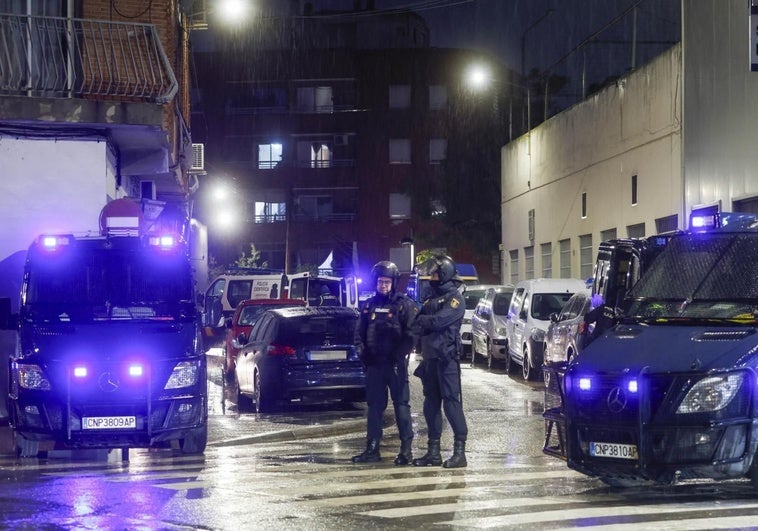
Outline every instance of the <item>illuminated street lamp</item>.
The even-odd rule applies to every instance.
[[[196,0],[192,3],[192,7],[186,12],[189,30],[207,30],[209,21],[212,17],[218,20],[220,24],[225,26],[238,25],[244,23],[250,19],[253,11],[253,0]]]
[[[489,67],[483,64],[474,64],[467,70],[464,81],[466,86],[473,91],[479,92],[487,90],[496,85],[503,85],[516,88],[526,92],[527,96],[527,130],[530,129],[530,102],[528,90],[526,86],[501,79],[496,78],[491,72]],[[512,94],[509,98],[508,136],[510,142],[513,138],[513,99]],[[497,106],[498,99],[496,95],[495,101]]]

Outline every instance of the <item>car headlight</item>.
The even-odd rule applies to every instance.
[[[197,381],[198,377],[198,362],[184,361],[179,363],[174,367],[171,375],[164,387],[165,390],[175,389],[187,387],[194,385]]]
[[[726,407],[734,397],[744,381],[744,373],[738,372],[729,374],[707,377],[698,382],[691,388],[678,408],[677,413],[685,414],[692,413],[701,413],[717,411]]]
[[[530,336],[531,340],[535,342],[543,342],[545,338],[545,331],[541,329],[537,328],[533,328],[531,331]]]
[[[20,387],[28,389],[39,390],[50,390],[51,388],[50,382],[46,376],[42,368],[35,364],[18,364],[15,366],[18,376],[18,383]]]

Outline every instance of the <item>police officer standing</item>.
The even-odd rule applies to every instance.
[[[339,306],[340,304],[339,299],[334,295],[326,284],[323,284],[320,289],[320,294],[318,298],[318,306]]]
[[[417,313],[415,302],[403,294],[395,292],[400,271],[392,261],[380,261],[372,268],[371,277],[377,293],[367,300],[361,312],[356,332],[356,342],[366,369],[367,427],[367,445],[365,451],[351,459],[356,463],[378,462],[381,458],[379,447],[382,434],[383,416],[388,404],[388,389],[392,400],[401,443],[400,451],[395,460],[395,465],[408,465],[413,460],[411,447],[413,436],[409,402],[410,396],[408,377],[408,358],[414,342],[409,328]]]
[[[439,255],[421,265],[418,273],[430,276],[433,295],[426,299],[413,325],[413,333],[420,335],[422,360],[414,374],[421,378],[424,396],[423,411],[428,431],[428,449],[425,455],[412,461],[414,466],[441,465],[446,468],[466,467],[465,447],[468,431],[463,411],[460,366],[460,331],[465,309],[465,301],[458,288],[461,282],[457,274],[455,262],[449,256]],[[440,453],[440,441],[442,430],[442,408],[454,433],[454,444],[453,455],[443,463]]]

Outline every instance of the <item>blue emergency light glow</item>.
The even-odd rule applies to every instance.
[[[175,247],[176,243],[174,236],[170,235],[164,235],[160,236],[154,236],[149,238],[149,244],[152,246],[159,247],[164,250],[168,250]]]
[[[73,371],[74,377],[79,378],[84,378],[87,376],[88,372],[86,367],[82,366],[76,366]]]
[[[579,380],[579,389],[583,391],[589,391],[591,388],[591,379],[588,377],[580,377]]]
[[[635,379],[628,381],[627,388],[630,393],[637,393],[638,391],[638,383],[636,379]]]
[[[718,214],[712,214],[708,215],[692,215],[690,219],[690,227],[693,229],[709,229],[718,227],[719,223],[719,218]]]
[[[69,237],[53,236],[49,235],[47,236],[42,236],[40,239],[42,247],[48,250],[55,250],[61,246],[69,244]]]
[[[130,376],[135,377],[141,377],[143,374],[143,369],[142,365],[136,364],[132,364],[131,366],[130,364],[128,371]]]

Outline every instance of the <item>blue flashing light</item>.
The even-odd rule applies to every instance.
[[[139,364],[133,364],[128,367],[128,372],[131,377],[140,377],[143,375],[144,371],[143,366]]]
[[[702,231],[716,228],[720,226],[720,218],[718,213],[709,214],[691,215],[690,220],[690,229]]]
[[[79,378],[86,378],[88,373],[87,367],[83,366],[75,366],[73,370],[74,377]]]
[[[54,251],[63,245],[68,245],[70,241],[69,237],[63,236],[45,235],[40,237],[40,242],[43,248],[50,251]]]
[[[588,377],[580,377],[579,380],[579,389],[583,391],[587,391],[591,390],[591,379]]]
[[[627,388],[630,393],[637,393],[638,391],[638,381],[635,379],[633,379],[628,382],[627,387]]]
[[[151,236],[149,239],[149,243],[151,246],[158,247],[163,250],[170,250],[176,247],[176,238],[172,235],[162,235],[160,236]]]

